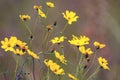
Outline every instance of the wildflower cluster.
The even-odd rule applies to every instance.
[[[47,10],[45,10],[44,6],[40,5],[34,5],[33,8],[37,11],[37,15],[38,15],[36,20],[35,23],[34,27],[32,30],[26,23],[26,21],[31,19],[33,18],[28,15],[19,15],[19,17],[25,24],[25,26],[29,32],[31,38],[29,42],[31,42],[29,44],[31,45],[34,43],[33,40],[33,36],[35,36],[36,24],[39,20],[37,20],[38,19],[40,19],[41,25],[44,31],[43,35],[39,33],[40,35],[41,40],[39,41],[41,45],[37,45],[37,49],[39,47],[41,48],[39,54],[45,56],[41,59],[42,58],[39,58],[38,54],[34,53],[28,45],[27,46],[28,43],[24,42],[20,40],[17,37],[13,36],[9,37],[11,38],[5,37],[5,39],[1,41],[1,48],[5,50],[5,52],[12,52],[13,54],[22,56],[27,54],[31,56],[32,58],[32,66],[33,76],[32,76],[34,79],[32,80],[35,80],[35,69],[36,71],[40,69],[37,68],[36,70],[35,64],[37,67],[39,67],[39,65],[34,63],[40,63],[40,67],[41,65],[42,67],[41,62],[46,66],[47,71],[45,75],[45,78],[39,80],[51,80],[53,79],[49,77],[55,75],[55,80],[62,80],[67,78],[67,80],[71,79],[72,80],[93,80],[93,78],[101,69],[110,70],[110,67],[108,66],[108,62],[105,58],[96,56],[98,53],[98,51],[107,46],[104,44],[99,43],[101,42],[95,41],[92,43],[89,41],[91,40],[88,36],[84,35],[81,35],[77,36],[73,34],[72,33],[72,37],[70,40],[64,33],[66,32],[64,32],[67,28],[68,25],[67,24],[71,25],[79,19],[79,17],[76,12],[68,10],[61,12],[61,14],[66,21],[67,21],[64,28],[58,32],[53,31],[56,29],[54,28],[57,24],[57,21],[53,22],[53,24],[49,24],[49,20],[47,23],[48,15],[48,9],[53,8],[55,7],[54,3],[49,1],[44,3],[47,8]],[[75,59],[75,62],[79,62],[76,64],[72,63],[67,57],[66,55],[67,53],[68,50],[69,52],[69,54],[77,54],[77,57],[70,57]],[[19,69],[17,59],[16,61],[16,65],[15,76],[14,79],[17,80],[18,78],[18,76],[16,74],[18,74],[23,77],[22,70],[19,72],[17,68]],[[64,48],[66,44],[67,44],[76,48],[76,53],[73,53],[69,51],[68,47],[66,48]],[[66,66],[72,66],[75,65],[73,72],[66,70]],[[52,33],[56,35],[55,36],[51,36]],[[94,65],[95,69],[91,70]],[[89,74],[89,72],[90,71],[93,73]],[[24,67],[24,66],[25,65],[21,66]],[[27,80],[27,79],[28,78],[24,79]],[[56,78],[61,78],[59,79]],[[34,60],[35,58],[35,62]]]
[[[64,74],[64,69],[60,68],[60,65],[59,65],[51,60],[49,60],[45,59],[44,62],[46,66],[50,68],[50,70],[54,72],[55,74],[60,75],[64,75],[65,73]]]
[[[12,36],[9,38],[6,37],[4,40],[1,41],[2,46],[0,47],[2,48],[7,52],[8,51],[12,52],[17,55],[21,55],[21,56],[26,54],[27,53],[31,56],[36,59],[39,59],[39,56],[33,52],[28,48],[27,43],[23,42],[15,37],[16,36]]]

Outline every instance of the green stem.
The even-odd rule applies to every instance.
[[[92,67],[94,63],[96,56],[96,51],[95,54],[93,58],[92,62],[90,66],[87,70],[83,75],[82,80],[84,77],[89,71]]]
[[[48,67],[47,76],[47,80],[50,80],[49,75],[49,69]]]
[[[47,32],[42,42],[42,47],[44,44],[46,48],[46,43],[45,45],[48,35],[50,34]],[[44,51],[43,50],[43,52],[44,52]]]
[[[63,33],[67,27],[68,26],[67,22],[61,32]]]
[[[48,34],[48,38],[46,42],[46,46],[48,46],[50,37],[53,31],[54,30],[50,31],[49,36]],[[48,51],[49,46],[48,49],[47,47],[46,47]]]
[[[18,60],[19,62],[18,57],[17,55],[16,61],[16,65],[15,69],[14,80],[16,80],[16,76],[18,67]]]
[[[80,69],[80,65],[82,61],[83,55],[84,54],[81,54],[78,65],[76,71],[76,75],[77,77],[80,70],[78,69]]]
[[[34,62],[34,58],[32,59],[33,61],[33,80],[35,80],[35,67]]]
[[[32,32],[26,23],[27,22],[24,22],[25,26],[29,32],[31,35],[32,33]]]
[[[38,19],[38,15],[37,17],[34,24],[33,33],[34,33],[37,26]]]
[[[99,72],[99,70],[100,66],[98,66],[93,74],[92,74],[86,79],[88,80],[92,78],[95,74]]]

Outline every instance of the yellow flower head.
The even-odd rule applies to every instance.
[[[98,49],[104,48],[106,45],[104,44],[98,43],[100,42],[95,41],[94,44],[94,46]]]
[[[18,40],[17,41],[16,46],[20,48],[22,48],[26,46],[27,47],[26,45],[28,44],[22,41]]]
[[[19,15],[20,19],[23,21],[30,20],[32,18],[28,15]]]
[[[42,6],[40,6],[34,5],[33,8],[38,11],[38,9],[42,9]]]
[[[69,73],[68,72],[68,77],[73,80],[78,80],[76,77]]]
[[[46,66],[50,68],[51,71],[57,75],[64,75],[65,73],[64,74],[64,69],[60,68],[60,65],[57,64],[51,60],[49,60],[45,59],[44,62]]]
[[[26,53],[29,48],[28,49],[27,43],[23,42],[24,41],[17,40],[15,49],[16,49],[15,55],[16,54],[22,55]]]
[[[6,51],[10,51],[17,55],[24,55],[26,52],[31,56],[36,59],[39,59],[39,56],[30,50],[29,49],[27,45],[27,43],[21,41],[16,38],[17,37],[11,36],[10,39],[6,38],[2,41],[1,42],[2,46],[0,47],[2,48]]]
[[[46,5],[51,8],[55,7],[54,4],[55,3],[50,2],[46,2]]]
[[[42,17],[42,18],[46,18],[46,16],[44,12],[40,9],[38,9],[38,15]]]
[[[61,54],[56,51],[54,51],[56,58],[60,60],[60,62],[63,62],[61,63],[66,64],[67,60],[65,59],[64,55],[59,55]]]
[[[21,56],[25,54],[25,51],[24,53],[22,49],[16,49],[14,53],[14,54],[19,55]]]
[[[72,40],[68,40],[69,43],[79,47],[82,46],[89,44],[89,40],[91,40],[89,38],[85,36],[81,36],[78,38],[77,36],[73,35],[71,36],[73,37]]]
[[[99,63],[102,68],[105,69],[110,70],[110,68],[108,66],[108,62],[105,58],[99,57],[98,60]]]
[[[53,29],[53,26],[52,25],[48,25],[45,27],[49,30],[48,31]]]
[[[45,59],[44,62],[47,67],[51,67],[50,66],[53,62],[54,61]]]
[[[66,37],[62,36],[60,37],[56,37],[50,41],[54,44],[58,43],[56,44],[58,44],[62,42],[63,42]]]
[[[42,6],[35,5],[32,7],[36,10],[37,10],[39,16],[43,18],[46,18],[46,14],[42,11]]]
[[[86,54],[90,55],[93,54],[93,50],[92,52],[91,48],[84,49],[86,48],[84,46],[80,46],[82,47],[79,47],[79,51],[84,54],[86,55]]]
[[[72,11],[66,10],[66,12],[61,14],[63,15],[63,16],[68,22],[68,24],[72,24],[72,22],[76,22],[79,17],[80,16],[76,16],[76,13]]]
[[[16,44],[17,40],[17,38],[13,36],[11,36],[10,39],[6,38],[2,41],[1,42],[2,46],[0,47],[2,48],[6,51],[10,51],[14,52],[15,51],[14,48]]]
[[[34,58],[37,59],[39,59],[39,56],[30,50],[27,50],[28,54]]]

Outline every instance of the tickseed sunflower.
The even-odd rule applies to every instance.
[[[39,16],[43,18],[46,18],[46,14],[42,11],[42,6],[33,5],[35,6],[32,7],[36,10],[37,10]]]
[[[77,16],[75,12],[67,10],[66,11],[65,13],[62,13],[63,17],[69,22],[67,23],[71,25],[74,21],[75,23],[79,17],[80,16]]]
[[[84,36],[76,37],[78,36],[72,35],[73,39],[72,37],[72,40],[68,40],[69,43],[78,47],[83,46],[89,44],[89,40],[90,40],[88,37]]]
[[[31,56],[36,59],[39,59],[39,56],[33,52],[31,51],[27,45],[28,44],[18,39],[16,38],[18,37],[12,36],[9,38],[6,37],[4,40],[1,41],[2,46],[1,44],[1,48],[2,48],[6,51],[10,51],[17,55],[25,55],[23,54],[27,53]]]
[[[68,77],[73,80],[78,80],[76,77],[69,73],[68,72]]]
[[[34,5],[33,8],[38,11],[38,9],[42,9],[42,6]]]
[[[19,55],[21,56],[25,54],[25,51],[24,53],[22,49],[16,49],[14,53],[14,54]]]
[[[44,12],[40,9],[38,9],[38,15],[42,17],[42,18],[46,18],[46,16]]]
[[[54,51],[55,55],[56,58],[60,60],[59,61],[63,63],[64,64],[66,64],[67,60],[65,59],[64,55],[60,55],[60,53],[56,51]]]
[[[86,55],[86,54],[90,55],[93,54],[93,50],[92,52],[91,48],[89,48],[85,49],[85,46],[81,46],[80,48],[79,46],[79,50],[81,53]]]
[[[17,39],[16,37],[12,36],[11,36],[9,40],[7,37],[3,40],[1,42],[2,46],[1,44],[1,48],[5,50],[6,51],[10,51],[14,52],[15,51],[14,46],[16,45]]]
[[[50,2],[46,2],[46,5],[51,8],[55,7],[54,4],[55,3]]]
[[[30,50],[27,50],[28,54],[34,58],[37,59],[39,59],[39,56]]]
[[[63,36],[59,37],[56,37],[50,41],[54,44],[59,44],[65,40],[63,39],[67,38]]]
[[[96,49],[100,49],[105,47],[107,45],[103,44],[102,44],[97,41],[96,42],[95,40],[94,45],[96,48]]]
[[[108,62],[105,58],[101,57],[99,57],[98,60],[100,66],[104,69],[110,70],[110,68],[108,66]]]
[[[23,21],[30,20],[32,18],[28,15],[19,15],[20,19]]]
[[[51,60],[49,60],[45,59],[44,62],[47,67],[50,68],[51,71],[57,75],[64,75],[65,73],[63,68],[60,68],[60,65],[59,65]]]

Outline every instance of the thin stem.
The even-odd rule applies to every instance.
[[[48,6],[46,13],[47,18],[48,17],[49,7]]]
[[[98,66],[93,74],[90,75],[87,80],[91,79],[96,73],[98,73],[100,66]]]
[[[83,55],[84,54],[81,54],[78,65],[76,71],[76,75],[77,77],[80,70],[78,69],[80,69],[80,65],[82,61]]]
[[[17,55],[16,61],[16,65],[15,69],[14,80],[16,80],[17,71],[18,67],[18,60],[19,62],[18,57]]]
[[[49,33],[48,31],[44,37],[43,41],[42,42],[42,46],[45,45],[43,48],[47,47],[46,46],[46,44],[45,44],[49,34]],[[43,51],[44,53],[44,50]]]
[[[67,22],[61,32],[63,33],[67,27],[68,26]]]
[[[33,33],[34,33],[37,26],[38,19],[38,15],[37,17],[34,24]]]
[[[26,23],[27,22],[24,22],[25,26],[29,32],[31,35],[32,33],[32,32]]]
[[[49,46],[47,51],[48,51],[55,45],[53,44]]]
[[[92,62],[90,66],[87,70],[83,75],[83,76],[82,80],[84,77],[89,71],[92,67],[94,63],[96,56],[96,51],[95,54],[93,58]]]
[[[51,35],[53,31],[54,30],[51,30],[48,36],[48,38],[46,42],[46,46],[48,46],[49,41]],[[48,49],[50,47],[46,48]]]
[[[45,45],[46,51],[48,47],[46,46],[48,46],[49,38],[50,33],[48,31],[48,35],[46,37],[45,43],[46,43]]]
[[[47,80],[50,80],[49,75],[49,69],[48,67],[47,76]]]
[[[32,58],[33,64],[33,80],[35,80],[35,69],[34,58]]]
[[[18,73],[17,76],[16,80],[20,80],[20,76],[22,75],[22,71],[24,66],[28,61],[29,60],[25,60],[21,67],[21,68]]]

